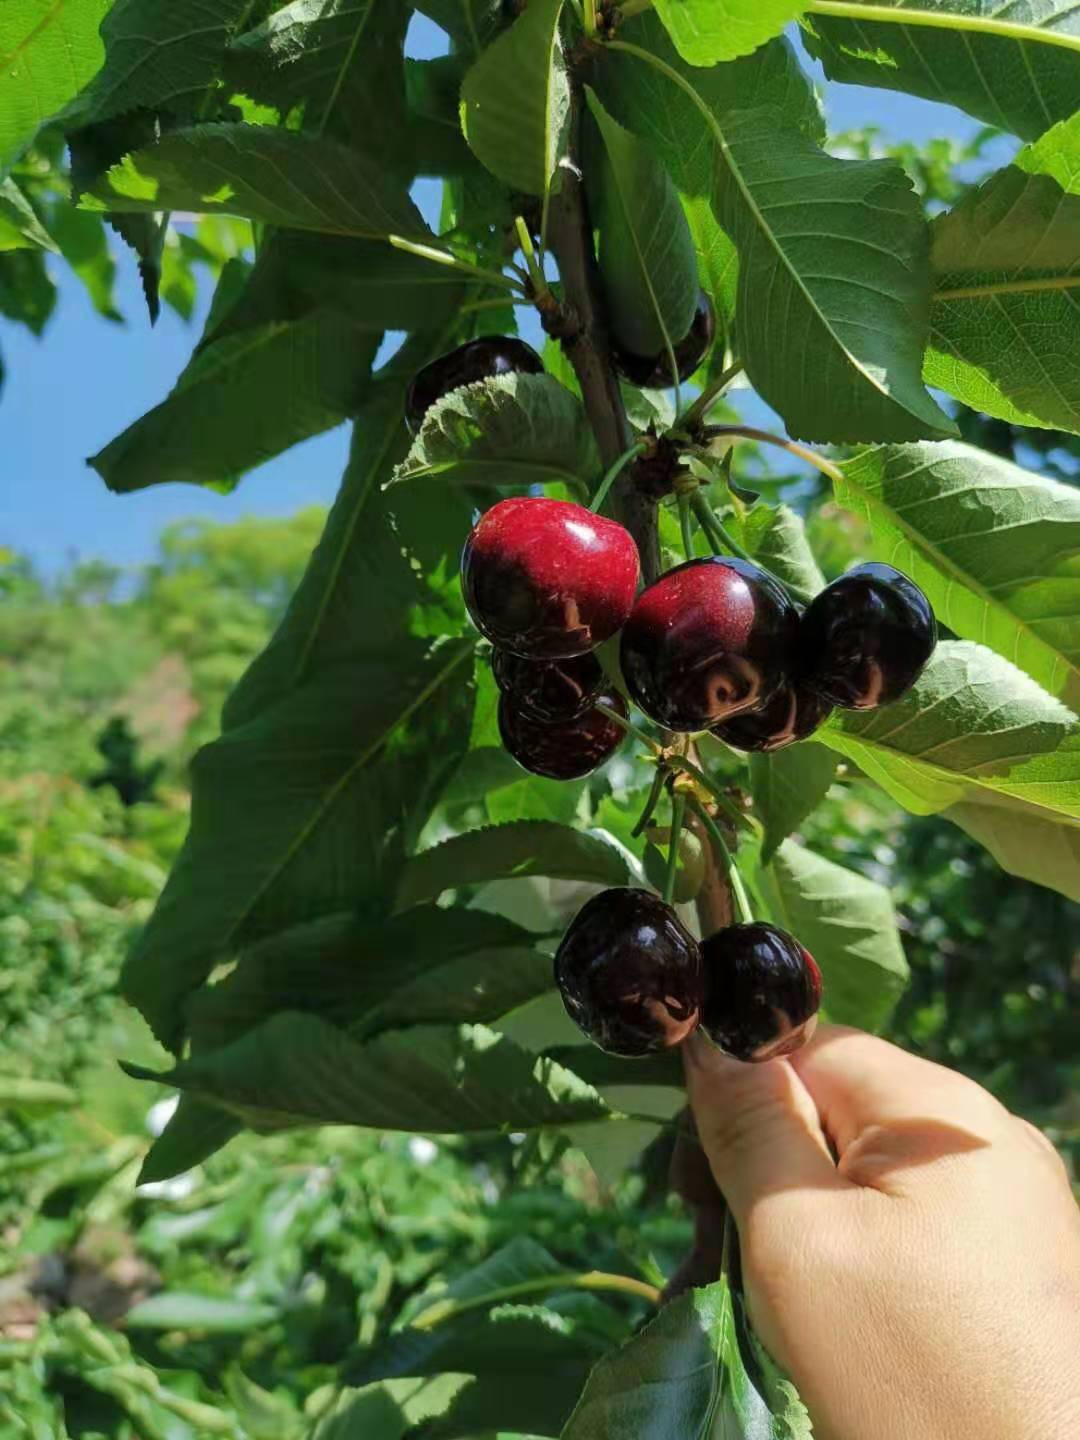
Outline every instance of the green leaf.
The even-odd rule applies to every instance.
[[[577,489],[591,486],[600,466],[594,438],[580,400],[548,375],[507,374],[454,390],[431,406],[405,460],[394,472],[393,483],[433,477],[460,485],[514,487],[559,482]]]
[[[216,0],[210,8],[201,0],[171,0],[164,5],[155,0],[114,0],[100,30],[105,52],[102,67],[63,117],[68,128],[98,123],[137,110],[168,111],[177,116],[194,118],[221,71],[229,38],[250,7],[250,0]]]
[[[1021,425],[1040,425],[1080,432],[1080,130],[1080,113],[1051,131],[932,223],[932,260],[936,285],[924,373],[927,382],[945,389],[975,409]]]
[[[110,0],[6,0],[0,8],[0,177],[44,122],[56,114],[99,69],[104,53],[98,30],[110,7]]]
[[[311,1440],[399,1440],[416,1426],[424,1425],[426,1434],[436,1433],[429,1428],[452,1406],[456,1395],[471,1384],[470,1377],[460,1374],[443,1374],[428,1378],[405,1378],[373,1383],[360,1389],[346,1388],[339,1393],[331,1409],[323,1414],[311,1435]]]
[[[0,315],[24,325],[36,336],[42,333],[56,303],[56,290],[47,273],[43,251],[33,248],[0,253]]]
[[[817,961],[823,976],[823,1005],[831,1021],[876,1031],[885,1024],[908,979],[909,972],[888,888],[786,840],[781,844],[770,864],[760,871],[762,888],[774,922],[798,936]]]
[[[177,1044],[182,1030],[181,1001],[207,977],[217,959],[282,928],[350,907],[385,910],[400,866],[469,741],[474,640],[424,638],[430,606],[442,607],[439,591],[414,575],[408,555],[413,544],[426,544],[421,516],[396,535],[379,480],[403,434],[400,387],[386,382],[363,413],[343,487],[301,586],[277,634],[240,683],[224,710],[224,735],[194,759],[191,831],[156,910],[125,965],[124,990],[167,1044]],[[427,554],[421,573],[439,583],[434,561]]]
[[[405,88],[402,48],[410,11],[397,0],[292,0],[256,27],[231,41],[228,77],[253,98],[273,106],[284,114],[298,106],[302,108],[304,129],[332,135],[400,167],[401,138],[406,127]]]
[[[125,1313],[125,1325],[137,1329],[174,1330],[192,1330],[209,1334],[243,1333],[266,1327],[278,1317],[276,1307],[247,1300],[173,1291],[163,1291],[137,1303]]]
[[[654,0],[656,10],[683,59],[691,65],[705,67],[748,55],[772,37],[777,36],[803,11],[804,5],[797,0]]]
[[[483,1026],[419,1027],[388,1032],[363,1045],[314,1015],[283,1011],[223,1048],[190,1057],[165,1076],[154,1076],[136,1067],[125,1067],[137,1078],[156,1078],[220,1105],[256,1130],[267,1131],[310,1125],[339,1123],[381,1129],[437,1133],[522,1131],[605,1119],[610,1113],[592,1088],[551,1061],[534,1057]]]
[[[1080,492],[1074,487],[1036,475],[980,449],[956,443],[870,449],[842,465],[836,500],[869,522],[875,557],[898,566],[925,590],[940,621],[958,635],[990,646],[1075,710],[1080,706]]]
[[[526,820],[464,832],[412,857],[407,864],[397,892],[397,910],[435,898],[446,890],[485,883],[493,880],[541,875],[616,886],[638,884],[632,857],[602,831],[582,831],[551,822]]]
[[[942,813],[988,850],[1004,871],[1059,892],[1074,901],[1080,902],[1080,829],[1018,806],[1015,802],[1000,804],[990,798],[981,795],[948,808]]]
[[[537,948],[537,936],[508,920],[476,910],[430,906],[416,907],[386,921],[366,923],[349,914],[327,916],[267,938],[241,955],[238,966],[222,981],[193,995],[188,1007],[188,1020],[202,1047],[221,1044],[284,1009],[312,1013],[360,1036],[405,1024],[490,1023],[553,985],[551,957]]]
[[[87,190],[82,207],[127,212],[172,210],[232,214],[283,227],[365,238],[382,238],[394,234],[425,238],[429,233],[403,184],[390,178],[380,163],[335,141],[300,132],[255,125],[225,123],[199,125],[167,134],[159,143],[129,154]]]
[[[566,149],[570,107],[570,88],[558,30],[563,0],[532,0],[525,12],[484,51],[466,75],[462,88],[462,127],[471,150],[488,170],[513,189],[546,198],[556,185],[558,163]]]
[[[367,389],[381,334],[359,329],[335,308],[314,309],[296,321],[282,319],[221,336],[198,348],[170,395],[88,461],[113,491],[123,493],[170,482],[232,485],[247,471],[302,440],[332,428],[358,411]],[[228,264],[245,268],[240,260]]]
[[[1071,0],[1049,0],[1037,6],[1014,7],[995,0],[874,0],[812,0],[805,23],[808,46],[831,80],[901,91],[959,107],[979,119],[1030,140],[1074,112],[1080,87],[1080,18]]]
[[[599,140],[584,163],[591,224],[599,231],[597,258],[609,324],[618,343],[635,355],[650,356],[671,350],[691,329],[699,290],[694,243],[676,191],[666,170],[647,145],[609,116],[594,91],[586,87],[587,102]]]
[[[916,814],[932,814],[971,799],[1000,797],[1047,819],[1080,819],[1080,725],[1075,714],[1021,671],[987,648],[964,641],[943,641],[913,690],[905,698],[880,710],[837,715],[816,733],[818,739],[855,762],[903,806]]]
[[[66,1085],[51,1081],[34,1079],[29,1077],[0,1075],[0,1110],[14,1109],[40,1113],[69,1108],[79,1103],[79,1093]]]
[[[36,248],[56,252],[58,247],[38,218],[17,184],[10,178],[0,180],[0,252],[24,248]]]
[[[751,790],[756,810],[765,828],[762,860],[767,863],[780,845],[816,809],[830,789],[836,770],[836,757],[824,745],[804,741],[772,754],[751,754],[749,762]]]
[[[793,1387],[771,1364],[767,1369],[757,1365],[741,1300],[732,1292],[725,1277],[707,1288],[692,1290],[666,1306],[644,1329],[595,1368],[563,1434],[563,1440],[605,1440],[624,1435],[660,1436],[693,1435],[698,1440],[811,1440],[810,1421]]]
[[[189,1095],[180,1095],[177,1108],[147,1154],[138,1177],[139,1184],[171,1179],[201,1163],[235,1137],[243,1128],[238,1120],[217,1107],[198,1100]]]
[[[607,51],[596,68],[594,81],[598,93],[616,119],[646,140],[662,162],[680,194],[697,252],[699,280],[711,297],[727,328],[734,320],[738,265],[735,247],[718,223],[712,204],[715,150],[703,132],[701,113],[688,96],[661,73],[622,53]],[[656,15],[644,14],[620,24],[619,36],[655,55],[689,82],[712,113],[718,116],[730,110],[770,105],[782,114],[786,124],[816,142],[824,139],[824,125],[814,92],[786,38],[772,40],[744,59],[703,69],[693,69],[678,56]]]
[[[65,260],[82,283],[95,310],[106,319],[118,322],[121,318],[115,304],[113,290],[116,266],[109,249],[102,217],[78,210],[64,198],[50,208],[47,217],[49,231]]]
[[[797,601],[806,605],[824,586],[825,580],[810,547],[803,518],[786,505],[772,506],[759,502],[753,506],[742,521],[735,524],[741,542],[754,558],[774,573],[785,585]]]
[[[739,251],[737,327],[739,352],[755,388],[782,415],[791,434],[817,441],[898,440],[951,432],[955,427],[924,390],[920,376],[927,329],[930,291],[926,224],[908,178],[894,161],[836,160],[787,126],[777,112],[756,109],[712,118],[711,129],[718,152],[715,198],[717,217]]]

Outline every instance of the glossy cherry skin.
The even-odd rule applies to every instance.
[[[476,626],[496,647],[534,659],[557,659],[580,655],[592,650],[622,627],[633,606],[639,575],[639,554],[627,529],[574,503],[538,497],[516,497],[499,502],[482,516],[468,537],[462,559],[462,584],[465,603]]]
[[[567,930],[555,955],[555,979],[568,1014],[591,1041],[609,1054],[638,1058],[679,1044],[698,1026],[703,997],[701,949],[670,907],[651,892],[633,888],[604,890],[585,903]]]
[[[406,393],[405,410],[406,423],[410,433],[417,434],[428,409],[443,396],[460,387],[502,374],[515,373],[540,374],[544,369],[542,359],[532,347],[515,337],[485,336],[470,341],[428,363],[413,378]]]
[[[724,742],[741,751],[764,753],[776,751],[811,735],[832,713],[832,704],[801,682],[787,680],[762,707],[743,712],[714,727],[712,733]]]
[[[632,699],[652,720],[672,730],[695,731],[706,729],[767,701],[784,682],[798,629],[798,612],[782,588],[751,562],[726,557],[695,559],[674,568],[648,587],[638,599],[619,641],[623,674]]]
[[[557,661],[532,660],[496,649],[492,655],[492,671],[499,689],[514,701],[517,707],[538,720],[550,723],[575,719],[589,710],[607,681],[603,668],[593,652]]]
[[[767,923],[732,925],[709,937],[702,945],[704,972],[704,999],[701,1021],[702,1032],[724,1052],[741,1061],[760,1062],[798,1050],[811,1036],[816,1026],[822,987],[820,970],[808,951],[790,934]]]
[[[857,566],[830,584],[811,602],[801,620],[799,645],[800,659],[807,683],[835,705],[855,709],[872,709],[898,700],[912,688],[933,653],[937,639],[936,622],[930,603],[917,585],[892,566],[874,562]]]
[[[513,697],[505,693],[499,698],[498,725],[503,745],[517,762],[534,774],[561,780],[577,779],[589,774],[608,759],[620,745],[625,733],[611,718],[594,708],[571,720],[548,722],[537,719],[531,712],[521,707]],[[596,698],[625,716],[627,712],[625,701],[617,691],[603,691]]]
[[[703,289],[699,294],[693,321],[687,334],[673,347],[680,384],[690,379],[706,357],[715,337],[715,312],[708,296]],[[671,370],[671,359],[666,350],[651,356],[640,356],[621,348],[616,342],[612,344],[612,358],[616,368],[631,384],[643,388],[667,388],[675,383]]]

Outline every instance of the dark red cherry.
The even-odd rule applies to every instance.
[[[808,1040],[815,1030],[822,989],[820,970],[808,951],[790,934],[766,922],[730,926],[709,937],[702,945],[704,972],[704,1000],[700,1028],[724,1052],[741,1061],[760,1062],[793,1052]]]
[[[407,390],[405,406],[406,423],[410,433],[416,434],[428,409],[438,400],[455,389],[502,374],[515,373],[540,374],[544,369],[542,359],[532,347],[518,338],[502,336],[484,336],[468,342],[430,362],[415,375]]]
[[[483,515],[468,537],[462,559],[462,584],[466,606],[479,631],[497,647],[525,657],[551,659],[582,655],[621,629],[633,605],[639,576],[639,554],[627,529],[574,503],[537,497],[520,497],[501,501]]]
[[[933,653],[936,642],[936,623],[932,608],[922,590],[905,575],[887,564],[873,562],[856,566],[824,589],[810,604],[801,620],[799,645],[800,661],[807,683],[835,705],[856,709],[873,709],[900,699],[912,688]]]
[[[568,1014],[591,1041],[610,1054],[635,1058],[680,1044],[697,1027],[702,1003],[702,967],[700,947],[669,906],[649,891],[628,888],[604,890],[585,903],[566,932],[555,955],[555,979]]]
[[[619,640],[622,669],[632,700],[653,720],[671,730],[701,731],[768,700],[784,681],[798,629],[798,613],[783,588],[752,563],[735,558],[706,558],[687,562],[664,574],[640,595]]]
[[[500,698],[498,716],[500,736],[507,751],[528,771],[548,778],[564,780],[580,778],[592,772],[615,752],[624,737],[622,728],[601,711],[592,708],[576,718],[552,723],[538,719],[505,692]],[[628,711],[622,695],[613,690],[595,697],[624,716]]]
[[[719,739],[739,750],[750,752],[773,752],[808,737],[828,718],[833,708],[829,702],[802,683],[787,680],[763,706],[743,712],[714,727],[712,731]]]
[[[556,661],[540,661],[529,659],[496,649],[492,656],[492,671],[499,689],[514,701],[518,708],[540,721],[553,722],[575,719],[590,709],[606,680],[603,668],[593,652]]]
[[[711,348],[715,334],[715,314],[711,301],[705,291],[701,289],[691,327],[685,336],[673,347],[679,384],[685,382],[696,372]],[[665,350],[658,355],[640,356],[623,349],[616,343],[612,344],[612,358],[616,368],[630,383],[642,388],[668,388],[675,383],[671,369],[671,358]]]

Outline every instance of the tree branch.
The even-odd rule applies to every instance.
[[[558,262],[563,301],[558,313],[547,320],[549,330],[561,340],[578,380],[586,411],[595,434],[604,467],[612,465],[630,446],[633,439],[611,354],[581,174],[574,163],[562,167],[560,191],[551,197],[548,221],[548,243]],[[630,532],[638,547],[646,584],[657,578],[660,568],[655,499],[635,483],[635,466],[630,465],[613,487],[610,504],[612,513]],[[576,91],[572,102],[571,135],[571,160],[577,157],[580,128],[580,93]]]

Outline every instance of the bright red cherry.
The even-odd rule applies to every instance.
[[[873,562],[856,566],[820,592],[807,608],[800,625],[799,654],[807,683],[835,705],[856,709],[872,709],[899,700],[912,688],[934,651],[937,635],[934,613],[923,591],[901,572],[886,564]]]
[[[539,720],[549,722],[573,720],[589,710],[606,682],[603,668],[593,652],[556,661],[532,660],[496,649],[492,655],[492,671],[499,689],[514,701],[517,707]]]
[[[706,357],[715,337],[715,314],[711,301],[705,291],[701,289],[690,331],[673,347],[679,383],[684,383],[695,373]],[[632,384],[642,388],[668,388],[675,383],[671,367],[671,358],[666,350],[651,356],[640,356],[623,349],[614,341],[612,348],[612,358],[616,368]]]
[[[773,752],[808,737],[828,718],[833,708],[829,702],[802,683],[787,680],[762,707],[742,712],[713,727],[712,731],[719,739],[739,750],[750,752]]]
[[[417,434],[428,409],[438,400],[455,389],[502,374],[515,373],[540,374],[544,371],[543,361],[537,352],[525,342],[514,337],[498,336],[485,336],[467,342],[430,362],[417,373],[408,387],[405,404],[406,423],[410,433]]]
[[[620,638],[621,667],[632,699],[651,719],[671,730],[700,731],[767,701],[784,682],[798,630],[798,612],[782,587],[751,562],[727,557],[691,560],[667,572],[640,595]]]
[[[510,695],[505,693],[499,698],[498,718],[500,735],[506,749],[526,770],[548,778],[566,780],[584,777],[606,761],[616,750],[624,737],[623,729],[608,716],[594,707],[573,719],[551,723],[541,720],[525,709]],[[599,694],[596,698],[625,716],[627,712],[625,701],[616,690]]]
[[[700,947],[671,908],[651,892],[630,888],[604,890],[585,903],[566,932],[555,955],[555,980],[568,1013],[590,1040],[607,1053],[636,1058],[680,1044],[697,1027],[702,1003],[702,967]]]
[[[700,1028],[722,1051],[741,1061],[758,1062],[785,1055],[801,1047],[814,1034],[822,989],[820,970],[809,952],[790,934],[768,923],[732,925],[709,937],[702,945],[705,995]]]
[[[527,658],[553,659],[582,655],[621,629],[633,606],[639,575],[639,558],[634,540],[625,528],[574,503],[538,497],[519,497],[500,501],[482,516],[468,537],[462,559],[462,584],[466,606],[479,631],[496,646]]]

